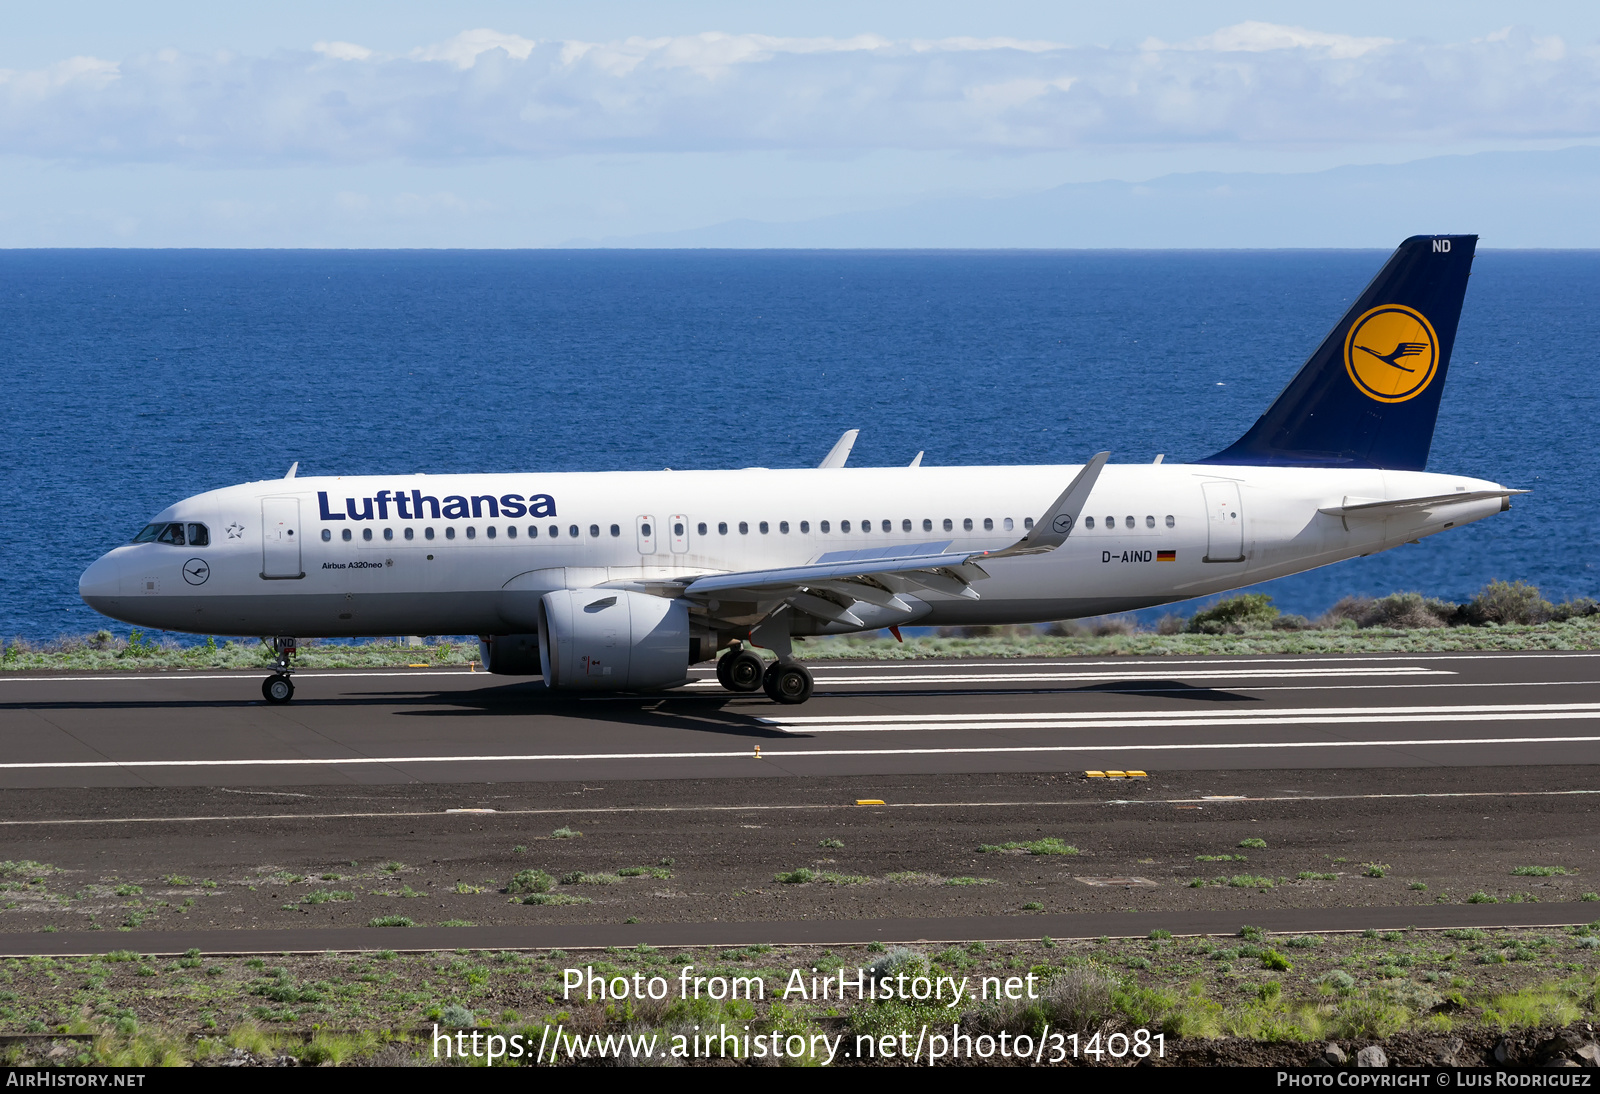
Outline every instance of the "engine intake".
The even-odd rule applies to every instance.
[[[715,640],[691,627],[687,602],[614,589],[553,590],[540,600],[538,641],[540,664],[547,687],[577,690],[650,690],[677,686],[687,681],[689,664],[715,654]]]

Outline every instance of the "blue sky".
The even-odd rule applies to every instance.
[[[1600,5],[1544,3],[1391,3],[932,3],[764,5],[721,3],[539,3],[5,4],[0,49],[0,246],[545,246],[690,232],[736,220],[796,226],[783,239],[804,246],[811,221],[829,223],[828,245],[849,244],[840,227],[893,213],[898,241],[941,243],[933,224],[919,236],[916,209],[982,208],[1067,184],[1208,172],[1301,175],[1354,164],[1399,165],[1445,155],[1514,151],[1534,159],[1600,138]],[[1385,245],[1330,217],[1320,236],[1286,185],[1251,245]],[[1453,197],[1465,218],[1535,195],[1507,157],[1479,157]],[[1508,221],[1500,245],[1600,244],[1599,229],[1570,230],[1576,206],[1553,202],[1544,221]],[[1154,245],[1130,224],[1122,245]]]

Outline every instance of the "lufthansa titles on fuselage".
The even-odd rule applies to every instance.
[[[393,505],[397,519],[459,519],[492,517],[554,517],[558,515],[553,496],[546,494],[523,495],[512,493],[496,496],[487,494],[471,496],[447,495],[442,498],[423,494],[419,488],[408,492],[381,490],[370,498],[344,498],[344,510],[340,512],[332,509],[327,491],[318,491],[320,518],[325,521],[390,520],[389,506]]]

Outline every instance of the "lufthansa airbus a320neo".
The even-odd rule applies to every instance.
[[[667,689],[685,682],[691,665],[718,658],[718,679],[733,692],[764,691],[780,704],[809,698],[812,677],[794,654],[793,638],[912,625],[1023,624],[1123,611],[1209,594],[1387,549],[1504,511],[1515,489],[1425,468],[1475,248],[1476,236],[1417,236],[1405,241],[1258,421],[1232,445],[1196,463],[1109,464],[1107,452],[1072,466],[848,468],[849,432],[818,469],[294,477],[211,490],[175,503],[82,574],[79,594],[96,610],[127,623],[187,633],[272,635],[280,656],[262,691],[270,703],[293,697],[291,654],[299,637],[477,633],[490,672],[542,677],[549,688],[595,691]],[[770,667],[749,645],[777,654]]]

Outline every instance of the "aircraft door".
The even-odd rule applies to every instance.
[[[1244,533],[1238,484],[1234,482],[1207,482],[1202,485],[1207,510],[1208,548],[1204,562],[1237,562],[1244,560]]]
[[[264,498],[262,502],[263,565],[261,575],[265,579],[294,579],[303,578],[299,513],[299,498]]]
[[[678,514],[670,516],[668,528],[670,535],[671,552],[681,554],[687,552],[689,547],[689,528],[687,515]]]
[[[636,518],[636,529],[638,552],[642,555],[654,554],[656,550],[656,543],[659,533],[654,516],[642,515]]]

